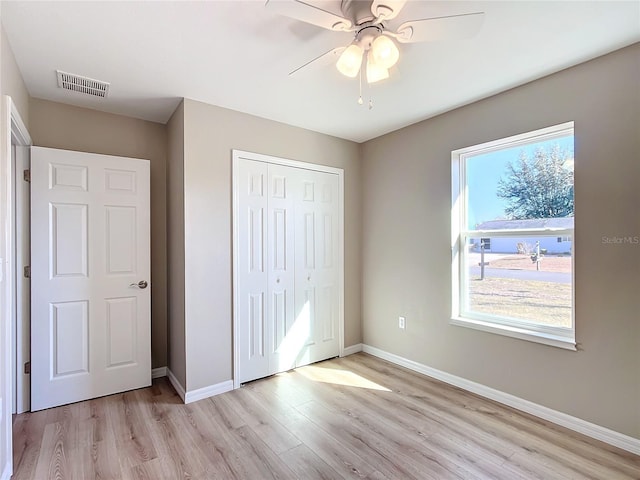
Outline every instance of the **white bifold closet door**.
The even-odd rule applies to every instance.
[[[334,174],[298,169],[296,187],[297,199],[294,218],[295,256],[295,313],[306,340],[297,357],[296,366],[304,365],[339,355],[338,332],[338,270],[336,261],[338,212],[337,205],[338,177]]]
[[[338,175],[329,173],[245,159],[241,159],[236,165],[236,244],[238,248],[236,264],[237,307],[236,314],[238,341],[238,378],[241,383],[339,355],[338,317],[339,309],[339,271],[337,262],[339,205],[338,198]]]

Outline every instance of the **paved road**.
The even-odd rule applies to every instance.
[[[485,268],[485,277],[503,278],[527,280],[532,280],[565,284],[571,284],[571,273],[557,272],[534,271],[528,270],[516,270],[486,267]],[[480,266],[474,266],[469,268],[472,275],[480,276]]]

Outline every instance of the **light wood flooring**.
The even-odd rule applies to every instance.
[[[248,384],[240,389],[184,406],[166,379],[155,380],[152,387],[34,413],[18,415],[14,421],[14,479],[200,479],[265,479],[276,478],[327,479],[356,478],[379,479],[604,479],[640,479],[639,457],[367,355],[362,353],[343,358],[331,360]]]

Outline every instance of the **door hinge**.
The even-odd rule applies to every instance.
[[[29,169],[25,169],[23,172],[23,177],[24,181],[31,183],[31,173]]]
[[[30,266],[26,266],[23,268],[23,272],[24,278],[31,278],[31,270]]]
[[[29,361],[24,364],[24,374],[30,374],[31,372],[31,362]]]

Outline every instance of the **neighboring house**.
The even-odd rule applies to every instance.
[[[572,250],[572,237],[551,234],[547,237],[524,237],[520,238],[508,237],[472,238],[471,243],[475,251],[480,251],[480,242],[484,241],[485,251],[495,253],[519,253],[524,254],[533,253],[536,248],[536,242],[540,241],[540,250],[546,250],[546,254],[570,254]],[[476,230],[511,230],[541,228],[560,229],[574,229],[574,217],[556,218],[513,220],[492,220],[477,225]]]

